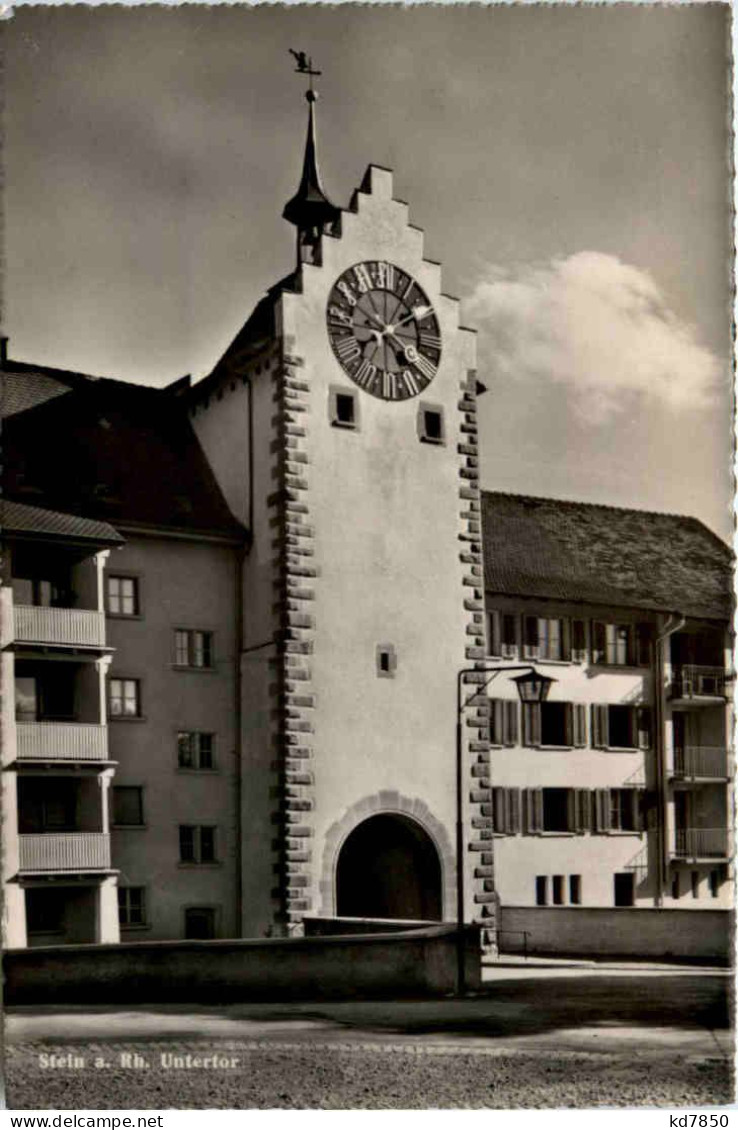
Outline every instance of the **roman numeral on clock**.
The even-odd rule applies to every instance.
[[[361,292],[365,293],[373,288],[374,285],[366,265],[362,263],[357,265],[353,268],[353,272],[356,284]]]
[[[364,359],[363,359],[357,369],[354,370],[351,375],[353,380],[362,387],[368,390],[375,385],[378,370],[376,366]]]
[[[436,367],[422,354],[417,352],[411,361],[413,365],[426,379],[429,382],[436,376]]]
[[[375,264],[374,271],[376,281],[375,285],[381,289],[394,291],[395,283],[395,269],[393,265],[386,262],[379,261]]]
[[[345,364],[361,357],[361,350],[355,339],[351,335],[347,335],[337,340],[334,339],[333,343],[334,349],[340,360]]]
[[[424,330],[421,330],[419,334],[419,345],[425,348],[440,351],[441,345],[441,341],[440,336],[431,333]]]

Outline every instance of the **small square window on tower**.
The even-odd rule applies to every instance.
[[[392,644],[378,644],[376,651],[376,662],[377,676],[385,678],[393,678],[397,667],[397,660],[395,648]]]
[[[359,421],[359,411],[358,398],[353,390],[332,386],[330,390],[329,405],[330,421],[332,426],[352,430],[357,430]]]
[[[418,433],[421,442],[432,444],[441,445],[445,443],[445,426],[443,410],[440,406],[421,403],[418,410]]]

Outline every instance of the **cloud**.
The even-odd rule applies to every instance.
[[[681,322],[671,310],[650,275],[605,253],[585,251],[545,264],[510,269],[490,268],[465,305],[465,320],[479,331],[480,374],[506,380],[527,379],[550,382],[569,388],[577,417],[590,423],[601,423],[634,407],[637,397],[645,397],[674,409],[704,407],[713,403],[722,374],[719,360],[699,342],[692,327]]]

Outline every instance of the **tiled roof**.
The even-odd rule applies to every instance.
[[[22,373],[2,371],[0,375],[0,417],[7,418],[34,406],[69,392],[69,386],[42,372],[26,372]]]
[[[728,547],[697,519],[675,515],[492,492],[482,492],[483,541],[486,590],[491,593],[625,606],[660,611],[678,611],[695,618],[728,619],[732,608],[732,555]]]
[[[108,523],[64,513],[47,510],[16,502],[5,500],[0,502],[0,529],[3,534],[23,534],[44,537],[64,538],[104,545],[115,545],[124,541],[120,534]]]
[[[106,379],[81,380],[68,394],[14,415],[4,423],[3,497],[13,500],[108,522],[121,529],[132,526],[243,539],[246,531],[231,513],[189,421],[183,399],[164,390]]]

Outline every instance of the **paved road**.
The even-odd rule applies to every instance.
[[[44,1099],[43,1105],[70,1109],[85,1102],[94,1107],[269,1107],[475,1107],[721,1104],[731,1099],[729,1005],[732,976],[720,971],[492,967],[485,971],[484,992],[466,999],[200,1006],[10,1008],[6,1023],[8,1095],[10,1104],[28,1109]],[[86,1069],[41,1066],[40,1056],[71,1054],[82,1057]],[[233,1070],[188,1065],[187,1054],[200,1058],[228,1055],[237,1060]],[[88,1070],[95,1055],[103,1059],[105,1073]],[[183,1059],[183,1069],[168,1068],[171,1054]],[[147,1064],[143,1070],[132,1068],[136,1054]]]

